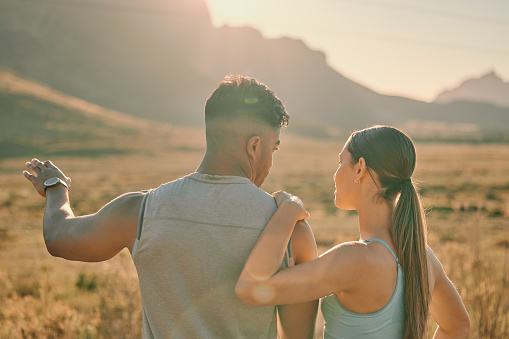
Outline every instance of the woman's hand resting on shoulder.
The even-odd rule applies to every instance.
[[[291,194],[284,191],[278,191],[271,194],[276,199],[276,201],[278,208],[282,208],[284,206],[288,206],[288,208],[293,208],[299,210],[299,215],[298,220],[303,220],[309,218],[310,214],[306,210],[303,203],[299,197]]]

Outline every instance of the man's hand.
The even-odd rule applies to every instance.
[[[57,177],[66,182],[70,188],[71,180],[61,170],[49,161],[42,162],[35,158],[25,164],[29,170],[22,173],[29,180],[40,195],[47,198],[43,222],[43,230],[44,240],[48,250],[51,255],[74,261],[96,262],[108,260],[127,247],[131,253],[137,235],[139,211],[146,192],[135,192],[121,195],[104,206],[97,212],[93,214],[76,217],[71,208],[68,193],[64,189],[50,188],[46,192],[54,191],[46,196],[44,190],[44,182],[50,178]]]
[[[59,178],[66,182],[70,189],[71,183],[71,179],[68,177],[57,167],[50,161],[46,161],[42,162],[35,158],[25,164],[30,171],[23,171],[24,176],[31,182],[36,190],[42,197],[46,197],[44,189],[44,182],[48,179],[55,177]]]
[[[294,195],[292,195],[284,191],[279,191],[272,193],[272,195],[276,200],[276,202],[279,209],[282,205],[288,204],[286,205],[291,205],[301,210],[300,211],[300,212],[298,220],[303,220],[309,218],[309,214],[306,210],[303,203],[299,197]]]

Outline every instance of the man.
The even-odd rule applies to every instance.
[[[144,338],[276,338],[276,308],[249,306],[235,296],[235,285],[246,260],[258,237],[277,207],[274,198],[259,188],[271,168],[273,152],[278,149],[280,128],[287,125],[289,117],[283,104],[269,88],[252,78],[234,75],[227,76],[207,100],[205,110],[207,148],[202,162],[195,173],[163,185],[154,190],[124,194],[110,202],[93,215],[75,217],[70,207],[68,192],[71,180],[49,161],[41,162],[35,158],[26,164],[30,171],[23,174],[46,200],[43,228],[45,243],[50,254],[70,260],[93,262],[103,261],[111,258],[124,248],[129,248],[138,273],[142,300]],[[313,338],[317,301],[295,305],[278,306],[281,338]],[[295,228],[289,248],[296,265],[316,258],[316,246],[311,230],[305,222],[300,222]],[[293,263],[289,254],[282,264],[283,268]]]

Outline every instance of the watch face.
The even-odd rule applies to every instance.
[[[51,178],[45,181],[44,184],[46,186],[51,186],[57,184],[59,182],[59,178],[55,177],[53,178]]]

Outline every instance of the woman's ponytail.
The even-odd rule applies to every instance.
[[[405,278],[405,315],[404,338],[412,339],[417,338],[423,338],[426,331],[427,320],[429,311],[429,305],[431,298],[428,277],[427,247],[426,236],[426,225],[424,212],[420,197],[414,185],[411,181],[406,181],[401,184],[401,193],[396,205],[391,232],[399,259]]]

